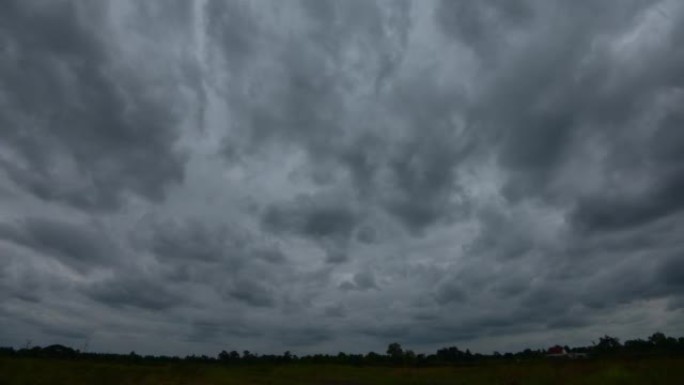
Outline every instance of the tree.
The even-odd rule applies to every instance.
[[[243,351],[242,359],[246,361],[249,360],[250,360],[254,357],[253,356],[248,349]]]
[[[389,343],[387,350],[387,354],[394,359],[396,359],[401,358],[403,354],[403,350],[400,344],[395,342],[390,344]]]
[[[225,362],[230,360],[230,356],[229,353],[224,350],[222,350],[218,355],[218,359],[221,361]]]
[[[596,350],[603,353],[614,352],[622,347],[618,338],[606,335],[604,337],[600,337],[599,342],[595,347]]]
[[[657,346],[663,346],[667,344],[667,338],[664,333],[660,332],[656,332],[648,338],[649,342],[654,345]]]
[[[444,348],[437,350],[436,354],[439,359],[446,362],[456,362],[463,359],[465,355],[465,353],[461,351],[457,346],[450,347]]]

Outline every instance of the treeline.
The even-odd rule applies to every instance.
[[[321,354],[298,356],[287,351],[281,355],[260,355],[246,351],[240,352],[223,350],[216,357],[191,355],[183,357],[171,356],[138,355],[134,352],[127,354],[117,354],[85,352],[61,345],[15,349],[11,347],[0,347],[0,356],[28,357],[41,358],[98,360],[111,362],[140,363],[159,363],[192,362],[209,363],[230,365],[303,363],[310,364],[383,365],[430,366],[478,363],[509,360],[516,361],[547,358],[551,356],[548,349],[527,349],[514,353],[497,353],[489,354],[471,353],[468,349],[462,350],[455,346],[439,349],[433,354],[417,354],[410,350],[406,350],[398,343],[390,343],[384,355],[373,352],[365,354],[348,354],[341,352],[335,355]],[[554,351],[562,350],[569,357],[623,357],[646,356],[684,356],[684,337],[674,338],[658,332],[645,339],[628,340],[623,343],[617,338],[605,335],[589,346],[580,347],[556,346]]]

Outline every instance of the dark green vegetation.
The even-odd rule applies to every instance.
[[[397,343],[389,344],[386,354],[369,353],[364,355],[345,354],[298,357],[288,352],[282,355],[257,355],[246,351],[242,353],[222,351],[216,358],[204,356],[173,357],[84,353],[61,345],[20,349],[0,348],[0,385],[31,384],[99,384],[252,384],[263,385],[294,384],[346,385],[379,384],[672,384],[684,384],[684,338],[671,338],[659,332],[644,340],[640,339],[627,341],[623,344],[616,338],[604,336],[591,346],[574,348],[556,346],[548,351],[527,349],[521,352],[489,355],[475,354],[452,347],[440,349],[434,354],[424,355],[405,350]]]
[[[521,362],[494,362],[475,364],[417,368],[413,367],[327,365],[294,363],[289,365],[263,364],[233,366],[183,362],[175,363],[128,363],[34,358],[2,357],[0,361],[0,385],[25,385],[136,384],[217,384],[268,385],[289,384],[307,385],[424,384],[634,384],[684,384],[684,358],[604,359],[572,360],[548,360],[538,359]]]

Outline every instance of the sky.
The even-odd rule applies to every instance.
[[[684,2],[673,0],[483,0],[479,1],[377,0],[231,0],[4,0],[0,6],[0,345],[17,347],[58,343],[92,351],[153,354],[216,354],[223,349],[264,353],[383,352],[390,341],[422,353],[450,345],[485,353],[544,347],[554,344],[587,345],[606,333],[624,339],[647,336],[656,331],[684,336]]]

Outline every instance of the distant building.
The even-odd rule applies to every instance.
[[[546,355],[547,357],[558,358],[568,357],[568,352],[561,346],[557,345],[548,349]]]

